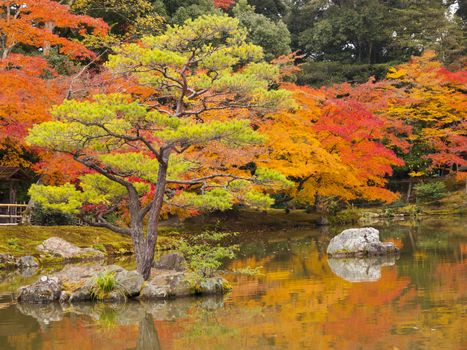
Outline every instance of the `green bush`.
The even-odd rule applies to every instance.
[[[329,217],[329,221],[334,224],[354,224],[358,222],[361,216],[361,212],[359,209],[353,208],[348,208],[337,212]]]
[[[180,240],[177,245],[177,251],[184,255],[187,262],[188,269],[201,277],[212,277],[219,269],[227,259],[234,259],[239,248],[238,245],[232,245],[227,243],[228,238],[236,235],[236,233],[225,233],[207,230],[200,234],[181,239]]]
[[[34,225],[45,226],[52,226],[73,225],[78,225],[78,220],[76,216],[58,211],[49,209],[46,209],[39,205],[37,205],[32,209],[31,216],[31,221]]]
[[[437,181],[438,182],[420,183],[415,185],[416,197],[417,201],[422,202],[432,201],[441,199],[441,198],[445,197],[446,193],[446,187],[443,182]]]
[[[91,289],[91,294],[93,298],[98,300],[103,299],[111,293],[116,292],[124,297],[125,293],[120,285],[116,280],[115,273],[111,272],[104,272],[99,274],[98,274],[94,281],[94,283]]]

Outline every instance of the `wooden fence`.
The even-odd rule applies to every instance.
[[[27,204],[0,204],[0,225],[17,225],[23,222],[28,206]]]

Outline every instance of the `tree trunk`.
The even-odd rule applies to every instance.
[[[43,48],[43,52],[44,56],[49,56],[51,47],[51,43],[48,41],[44,41]],[[49,21],[50,22],[46,22],[45,25],[46,30],[50,32],[52,34],[55,27],[55,25],[54,23]]]
[[[406,202],[409,203],[411,195],[412,185],[412,178],[411,180],[410,178],[409,183],[408,189],[406,197]]]
[[[156,191],[149,214],[146,238],[144,242],[141,254],[140,259],[137,259],[138,272],[141,273],[145,280],[149,279],[154,258],[157,240],[158,228],[160,220],[160,213],[163,204],[167,181],[167,175],[169,152],[166,152],[161,156],[162,160],[159,164],[158,175],[156,186]]]

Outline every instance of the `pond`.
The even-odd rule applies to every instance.
[[[231,293],[222,298],[183,299],[153,303],[128,303],[124,305],[101,304],[59,305],[18,305],[13,301],[11,292],[17,285],[34,277],[4,275],[0,281],[0,349],[203,349],[456,349],[465,349],[467,345],[465,328],[467,295],[467,219],[460,217],[419,222],[401,222],[374,226],[380,229],[383,240],[391,240],[401,247],[400,258],[342,263],[328,260],[325,253],[327,244],[335,231],[319,230],[245,233],[241,235],[241,252],[239,257],[229,265],[231,269],[262,266],[261,275],[252,276],[233,274],[227,276],[234,288]]]

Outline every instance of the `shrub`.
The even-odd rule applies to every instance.
[[[177,245],[177,251],[184,255],[187,262],[188,269],[201,277],[212,277],[219,269],[227,259],[234,259],[239,248],[238,245],[230,245],[226,242],[228,238],[236,235],[236,233],[225,233],[207,230],[200,234],[181,239]]]
[[[352,207],[353,208],[348,208],[337,212],[329,217],[330,222],[334,224],[353,224],[358,222],[361,216],[361,214],[360,210]]]
[[[122,288],[116,280],[115,273],[111,272],[105,272],[98,274],[94,281],[94,283],[91,289],[91,294],[94,299],[103,299],[111,293],[116,292],[124,297],[125,294]]]
[[[417,201],[425,202],[437,200],[443,198],[446,194],[446,187],[443,182],[437,181],[438,182],[421,183],[417,184],[414,188],[415,188]]]
[[[32,209],[31,216],[31,223],[41,226],[50,226],[73,225],[78,225],[78,219],[73,215],[64,213],[56,210],[46,209],[39,205],[37,205]]]

